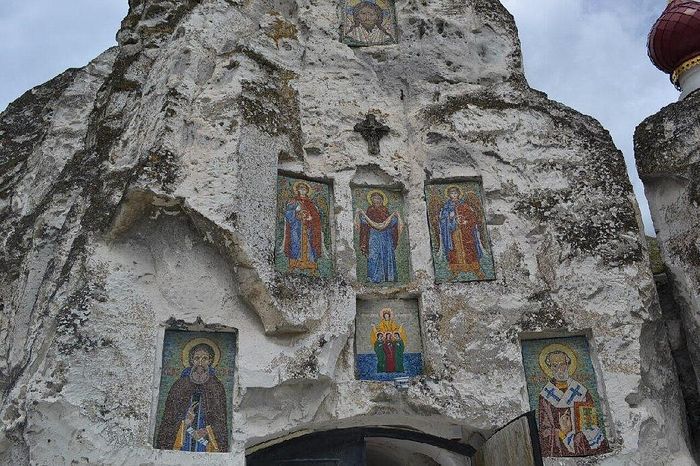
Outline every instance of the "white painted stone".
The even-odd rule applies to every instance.
[[[678,100],[683,100],[689,95],[699,89],[700,89],[700,66],[696,66],[686,71],[678,77],[678,83],[681,88],[681,93]]]

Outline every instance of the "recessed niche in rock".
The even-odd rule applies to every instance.
[[[537,413],[540,441],[543,456],[552,457],[587,456],[605,453],[609,451],[596,375],[592,363],[587,339],[581,335],[572,337],[526,340],[522,341],[522,351],[528,390],[530,405]]]
[[[356,369],[358,379],[369,380],[391,381],[399,377],[414,376],[422,374],[422,342],[420,329],[418,303],[413,299],[391,299],[387,300],[358,300],[355,335]]]
[[[166,330],[163,345],[161,378],[156,418],[155,448],[196,452],[228,452],[231,429],[229,402],[233,395],[235,358],[235,332],[196,332],[173,330]]]
[[[482,198],[482,186],[480,181],[456,181],[426,184],[425,191],[428,208],[428,217],[436,282],[464,282],[495,279],[493,256],[486,227]]]
[[[384,45],[397,43],[397,24],[394,0],[342,0],[342,14],[341,41],[351,46],[361,46]]]
[[[333,274],[332,245],[330,222],[331,199],[330,186],[325,183],[278,175],[278,198],[275,267],[277,271],[284,273],[293,273],[319,277],[329,277]]]
[[[407,225],[404,220],[404,201],[401,191],[369,187],[353,187],[352,192],[355,224],[354,237],[357,267],[357,279],[360,283],[372,285],[391,285],[404,284],[410,281],[410,253]]]

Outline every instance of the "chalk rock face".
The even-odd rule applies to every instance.
[[[243,464],[246,448],[301,429],[320,430],[342,426],[403,425],[447,438],[483,438],[530,408],[519,337],[588,335],[611,453],[590,460],[620,464],[689,464],[683,411],[632,191],[621,154],[598,122],[550,100],[525,83],[516,28],[510,15],[496,0],[397,1],[398,44],[352,48],[339,41],[341,6],[338,1],[132,0],[115,46],[81,69],[71,70],[25,94],[0,115],[0,410],[2,464]],[[195,455],[153,448],[162,336],[165,328],[237,329],[235,388],[229,405],[230,453]],[[423,184],[440,179],[480,179],[496,280],[435,284]],[[392,383],[355,380],[354,332],[357,298],[413,297],[419,302],[424,372],[400,392]],[[275,272],[278,171],[331,182],[334,273],[329,279]],[[412,272],[409,284],[378,289],[358,284],[350,184],[400,186],[404,193]],[[370,112],[391,129],[374,156],[354,126]]]
[[[700,139],[700,122],[696,116],[700,105],[700,93],[696,92],[682,100],[666,107],[640,124],[635,132],[635,154],[640,175],[644,183],[656,230],[662,256],[672,283],[675,299],[679,306],[687,340],[689,355],[694,367],[695,385],[700,385],[700,314],[700,232],[698,228],[700,221],[700,156],[697,149]]]

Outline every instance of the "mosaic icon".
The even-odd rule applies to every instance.
[[[581,335],[576,337],[554,338],[522,341],[522,349],[530,406],[536,410],[542,455],[546,457],[574,457],[598,455],[609,451],[595,372],[592,363],[587,339]]]
[[[477,180],[445,183],[427,184],[425,190],[428,207],[428,216],[436,283],[453,282],[465,282],[495,279],[493,257],[487,232],[482,200],[482,185]]]
[[[225,452],[229,450],[230,426],[229,402],[232,398],[234,382],[235,348],[235,333],[215,333],[166,330],[164,339],[161,378],[156,418],[157,422],[154,441],[155,447],[161,449],[197,452]]]
[[[408,283],[410,279],[410,268],[408,230],[404,218],[403,197],[401,192],[377,188],[356,187],[352,189],[353,199],[353,207],[355,212],[354,233],[358,281],[364,284],[375,285],[395,285]]]
[[[384,45],[397,43],[397,24],[394,0],[342,0],[342,14],[341,41],[351,46],[361,46]]]
[[[279,175],[278,180],[278,207],[276,235],[275,268],[279,272],[321,277],[331,277],[333,270],[331,247],[330,210],[330,188],[328,184]]]
[[[356,367],[358,379],[365,380],[391,381],[397,379],[419,375],[422,373],[422,348],[417,301],[413,300],[394,299],[374,301],[357,300],[357,310],[355,339],[356,359]]]

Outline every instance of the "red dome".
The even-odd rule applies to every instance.
[[[671,74],[687,61],[700,56],[700,2],[689,0],[672,0],[664,12],[654,25],[649,35],[648,42],[648,53],[653,63],[664,72]]]

